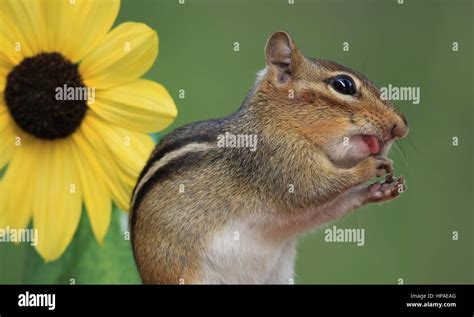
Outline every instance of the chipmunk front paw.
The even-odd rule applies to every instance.
[[[376,161],[376,176],[381,177],[379,176],[390,175],[393,173],[393,161],[385,157],[379,156],[373,157]]]
[[[402,193],[406,191],[405,179],[404,179],[403,175],[396,179],[393,179],[393,175],[389,173],[383,183],[378,182],[373,184],[369,186],[368,191],[368,202],[380,202],[389,200],[393,199],[397,197]]]

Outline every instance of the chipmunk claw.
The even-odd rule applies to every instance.
[[[375,156],[376,162],[376,176],[379,177],[386,175],[391,175],[393,172],[393,161],[387,158],[379,156],[377,156],[376,158]]]
[[[382,183],[378,182],[373,184],[369,186],[368,191],[368,198],[369,202],[380,202],[393,199],[397,197],[402,193],[406,191],[405,179],[402,175],[398,178],[394,179],[392,174],[388,174],[386,180]]]

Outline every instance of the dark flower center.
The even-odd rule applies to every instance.
[[[69,136],[79,127],[87,111],[87,104],[85,98],[68,98],[65,89],[85,89],[77,66],[58,53],[42,53],[35,56],[26,58],[9,73],[4,93],[5,102],[15,122],[26,132],[39,138],[46,139],[57,139]]]

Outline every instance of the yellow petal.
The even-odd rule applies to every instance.
[[[68,0],[56,0],[52,1],[44,0],[38,0],[41,4],[41,15],[43,23],[43,28],[41,33],[44,51],[49,52],[53,51],[60,52],[67,57],[72,50],[72,46],[68,44],[77,35],[73,33],[73,27],[75,15],[75,11],[78,6],[77,3],[72,3]]]
[[[96,159],[103,171],[104,179],[115,203],[123,210],[128,210],[130,194],[119,177],[117,163],[110,152],[105,145],[104,136],[98,133],[90,123],[90,115],[87,115],[84,119],[79,130],[72,135],[73,139],[84,155],[86,161],[91,162]]]
[[[113,154],[115,159],[118,163],[118,170],[120,179],[124,182],[130,197],[139,175],[146,163],[154,147],[154,143],[151,137],[147,134],[124,130],[120,128],[114,127],[114,132],[111,131],[109,135],[114,135],[113,139],[117,141],[122,140],[131,140],[129,141],[122,142],[122,147],[114,142],[108,142],[107,145]]]
[[[74,164],[70,138],[62,140],[49,141],[37,140],[35,143],[34,157],[37,165],[35,181],[33,220],[33,227],[38,230],[38,243],[36,248],[46,262],[55,260],[62,255],[71,241],[79,223],[81,212],[81,201],[82,201],[77,170]]]
[[[3,100],[3,96],[0,92],[0,133],[7,125],[11,124],[11,118],[9,114],[9,111],[6,105],[2,102]]]
[[[118,13],[120,5],[120,0],[77,0],[73,2],[66,0],[44,0],[43,15],[46,27],[47,51],[59,51],[73,62],[77,62],[96,47],[103,39],[112,26]]]
[[[15,154],[6,171],[2,181],[2,187],[0,195],[0,200],[2,203],[0,210],[6,225],[16,229],[21,229],[26,228],[31,218],[33,203],[35,172],[36,172],[34,154],[32,144],[24,142],[22,145],[17,147]]]
[[[12,157],[14,153],[16,148],[32,141],[34,137],[22,131],[16,124],[10,115],[9,111],[4,104],[0,101],[0,168],[1,169],[9,162]],[[0,93],[0,99],[3,97]]]
[[[5,208],[6,200],[7,195],[6,195],[4,190],[3,189],[3,182],[1,178],[0,181],[0,228],[5,228],[7,225],[7,213]],[[2,237],[2,235],[0,232],[0,237]]]
[[[104,238],[107,232],[110,223],[112,208],[112,200],[110,192],[105,182],[106,176],[100,164],[95,158],[92,152],[88,154],[83,153],[92,150],[88,147],[85,148],[74,142],[74,161],[78,168],[81,184],[81,188],[84,196],[85,204],[92,228],[97,241],[102,244]]]
[[[44,29],[43,18],[41,14],[42,10],[41,8],[43,4],[41,1],[15,0],[0,0],[0,46],[12,62],[19,63],[25,57],[33,56],[45,49],[45,42],[42,33]]]
[[[58,51],[74,62],[77,62],[101,42],[113,24],[118,13],[120,5],[120,0],[78,0],[74,1],[64,0],[0,0],[0,46],[8,59],[17,64],[25,57],[33,56],[43,51],[47,52]]]
[[[8,114],[4,113],[3,115],[0,111],[0,169],[2,169],[10,160],[12,156],[15,149],[15,139],[17,136],[14,127]]]
[[[8,75],[15,65],[14,63],[3,49],[5,48],[0,46],[0,98],[4,98],[1,95],[5,88],[6,84],[7,77]],[[1,105],[3,99],[0,99],[0,103]]]
[[[90,117],[90,122],[94,129],[100,135],[104,136],[107,148],[112,154],[114,159],[121,170],[131,178],[132,184],[133,187],[135,185],[136,179],[144,166],[154,146],[152,138],[146,134],[132,131],[113,125],[108,124],[99,118],[92,115]]]
[[[140,79],[131,83],[115,87],[110,89],[97,91],[95,102],[88,106],[99,116],[105,120],[122,127],[142,132],[154,132],[164,129],[172,123],[177,114],[177,110],[173,100],[164,87],[158,83],[148,80]]]
[[[127,22],[120,25],[113,29],[93,51],[83,59],[79,66],[79,70],[87,86],[99,89],[103,89],[124,84],[136,80],[141,76],[153,65],[158,53],[158,37],[156,32],[144,24],[140,23]]]

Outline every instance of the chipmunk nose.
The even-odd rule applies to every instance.
[[[408,123],[404,115],[402,114],[400,114],[400,120],[397,122],[393,124],[391,131],[392,138],[396,138],[397,137],[402,138],[407,135],[408,131]]]

